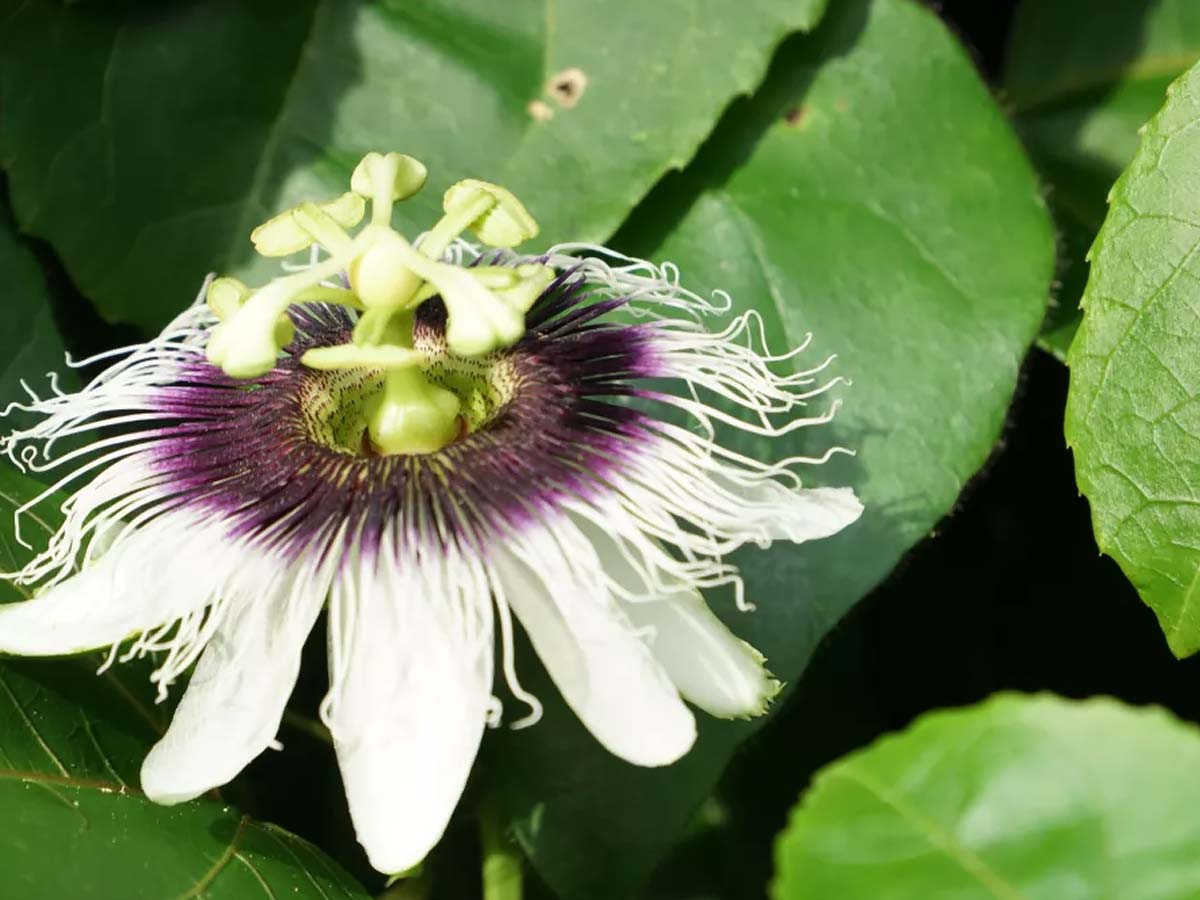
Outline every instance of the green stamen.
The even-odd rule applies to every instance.
[[[265,256],[283,256],[320,244],[332,256],[306,270],[278,278],[254,292],[233,278],[216,279],[208,292],[208,303],[220,321],[210,336],[208,358],[231,376],[250,379],[269,372],[295,332],[286,311],[293,303],[316,302],[340,304],[362,312],[350,343],[308,350],[300,361],[311,369],[382,371],[382,387],[364,406],[371,449],[382,454],[431,453],[453,441],[462,432],[462,402],[457,394],[431,382],[425,373],[432,361],[427,352],[413,349],[414,308],[432,296],[441,295],[447,310],[446,345],[458,357],[479,357],[515,343],[524,333],[524,315],[556,274],[542,265],[460,267],[440,260],[459,234],[468,230],[487,246],[509,248],[537,234],[537,224],[510,191],[486,182],[466,179],[450,187],[443,199],[445,213],[416,248],[390,225],[394,204],[417,193],[427,178],[422,163],[400,153],[368,153],[353,171],[350,192],[327,204],[303,203],[260,225],[251,236],[257,250]],[[353,238],[347,231],[365,217],[365,200],[371,203],[371,220]],[[324,283],[344,271],[349,279],[349,289]]]

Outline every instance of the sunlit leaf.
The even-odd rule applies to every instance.
[[[1113,189],[1110,211],[1092,252],[1091,273],[1083,301],[1084,317],[1068,358],[1071,380],[1065,423],[1067,440],[1074,450],[1078,483],[1090,503],[1097,542],[1102,551],[1113,557],[1157,616],[1172,650],[1181,657],[1200,649],[1200,492],[1200,325],[1200,218],[1196,217],[1200,193],[1200,68],[1194,68],[1173,85],[1170,99],[1148,126],[1134,160]]]
[[[734,29],[725,0],[658,0],[654,3],[522,0],[506,3],[302,0],[295,2],[73,6],[0,0],[0,154],[22,227],[51,241],[81,290],[109,317],[155,328],[188,302],[209,270],[246,272],[252,227],[300,199],[336,197],[346,190],[353,167],[367,150],[400,150],[427,163],[432,178],[422,193],[399,208],[397,222],[413,236],[434,224],[446,186],[466,176],[502,183],[519,195],[543,227],[540,242],[604,239],[663,172],[686,163],[730,98],[755,87],[778,40],[818,19],[825,0],[748,0],[738,6]],[[276,271],[273,263],[257,266],[257,275]]]
[[[1054,697],[1003,695],[971,709],[928,714],[902,734],[888,737],[825,768],[797,807],[776,848],[777,875],[772,892],[773,900],[930,900],[1091,900],[1098,897],[1186,900],[1200,894],[1200,824],[1193,813],[1200,800],[1200,783],[1180,775],[1200,767],[1200,732],[1157,709],[1131,709],[1106,698],[1074,703]]]

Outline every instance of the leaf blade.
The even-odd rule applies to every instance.
[[[1200,734],[1160,709],[1128,707],[1104,697],[1076,703],[1048,695],[1002,694],[974,707],[926,714],[905,730],[839,760],[819,772],[776,844],[775,900],[941,896],[1002,898],[1006,900],[1071,900],[1099,896],[1135,896],[1155,900],[1183,900],[1200,887],[1191,859],[1200,836],[1187,811],[1195,799],[1190,785],[1177,792],[1179,767],[1200,759]]]
[[[53,242],[78,284],[107,317],[156,328],[186,301],[208,270],[259,277],[276,272],[273,264],[253,261],[247,234],[254,225],[298,200],[344,192],[352,168],[367,150],[403,149],[429,163],[432,183],[398,210],[398,223],[413,236],[434,224],[444,188],[464,176],[503,182],[517,193],[540,221],[545,242],[603,240],[662,173],[688,160],[729,98],[752,89],[761,78],[771,50],[788,32],[813,26],[826,0],[750,0],[740,9],[738,29],[723,28],[721,0],[669,0],[651,5],[626,3],[622,16],[584,0],[523,0],[500,9],[454,0],[418,6],[385,0],[347,4],[313,0],[204,8],[179,5],[122,16],[118,11],[8,2],[12,9],[0,51],[5,120],[0,126],[0,147],[22,227]],[[556,76],[578,71],[582,76],[568,101],[553,86]],[[49,123],[37,111],[69,94]]]
[[[1200,479],[1193,462],[1196,430],[1191,414],[1200,375],[1191,350],[1200,334],[1194,319],[1195,292],[1191,285],[1200,255],[1200,224],[1190,218],[1200,187],[1193,175],[1200,148],[1188,130],[1200,117],[1200,73],[1195,67],[1174,84],[1166,104],[1147,127],[1137,154],[1114,188],[1110,210],[1093,249],[1091,274],[1083,300],[1084,318],[1068,357],[1071,376],[1065,423],[1066,442],[1074,449],[1077,481],[1090,502],[1094,532],[1100,549],[1115,559],[1157,617],[1173,653],[1187,656],[1200,648],[1200,604],[1195,604],[1200,551],[1190,542],[1198,523],[1191,499]]]

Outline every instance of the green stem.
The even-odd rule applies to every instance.
[[[483,802],[479,815],[479,824],[483,855],[482,867],[483,900],[523,900],[523,886],[522,859],[519,849],[507,836],[504,822],[494,801],[488,799]]]
[[[285,710],[283,717],[283,722],[293,729],[302,732],[323,743],[332,746],[334,742],[329,731],[320,721],[310,718],[290,710]]]
[[[413,876],[400,879],[390,884],[375,900],[428,900],[432,892],[432,885],[430,876],[426,870]]]

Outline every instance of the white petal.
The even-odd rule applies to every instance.
[[[181,803],[227,782],[270,745],[276,735],[299,670],[302,646],[325,600],[325,587],[318,583],[297,585],[294,572],[269,585],[266,578],[238,586],[237,594],[229,599],[230,611],[202,655],[166,734],[152,749],[141,768],[142,787],[148,797],[158,803]]]
[[[765,526],[770,537],[799,543],[831,536],[856,521],[864,509],[851,488],[833,488],[791,489],[774,480],[763,480],[751,487],[722,478],[722,485],[752,505],[755,523]]]
[[[714,716],[725,718],[736,718],[762,715],[781,687],[765,669],[763,656],[749,644],[737,638],[708,607],[697,592],[682,590],[655,600],[622,603],[622,607],[636,626],[647,630],[649,647],[684,698]]]
[[[498,554],[496,569],[503,583],[504,598],[527,631],[533,645],[568,704],[598,741],[614,754],[636,765],[657,766],[673,763],[689,750],[695,739],[695,720],[678,693],[613,599],[597,581],[585,583],[562,566],[554,566],[555,549],[541,553],[547,567],[536,572],[513,555]]]
[[[468,778],[480,742],[490,700],[493,652],[490,599],[485,591],[474,601],[477,629],[464,628],[453,597],[398,588],[385,578],[354,598],[354,585],[336,584],[331,615],[331,668],[337,681],[329,720],[356,833],[374,867],[385,874],[408,870],[423,860],[443,834]],[[336,632],[351,631],[344,671],[338,674],[338,653],[332,649]]]
[[[753,716],[764,713],[771,699],[779,692],[780,684],[765,671],[763,655],[731,632],[709,608],[699,592],[675,574],[660,567],[657,571],[658,588],[622,554],[617,541],[588,521],[576,522],[594,546],[606,575],[637,600],[618,599],[632,624],[643,632],[652,652],[683,697],[714,716],[726,718]]]
[[[0,652],[22,655],[61,655],[109,646],[140,632],[171,621],[211,603],[222,576],[215,571],[237,564],[239,557],[231,558],[232,549],[219,543],[211,527],[206,529],[182,517],[167,515],[117,539],[105,554],[80,572],[28,601],[0,606]]]

